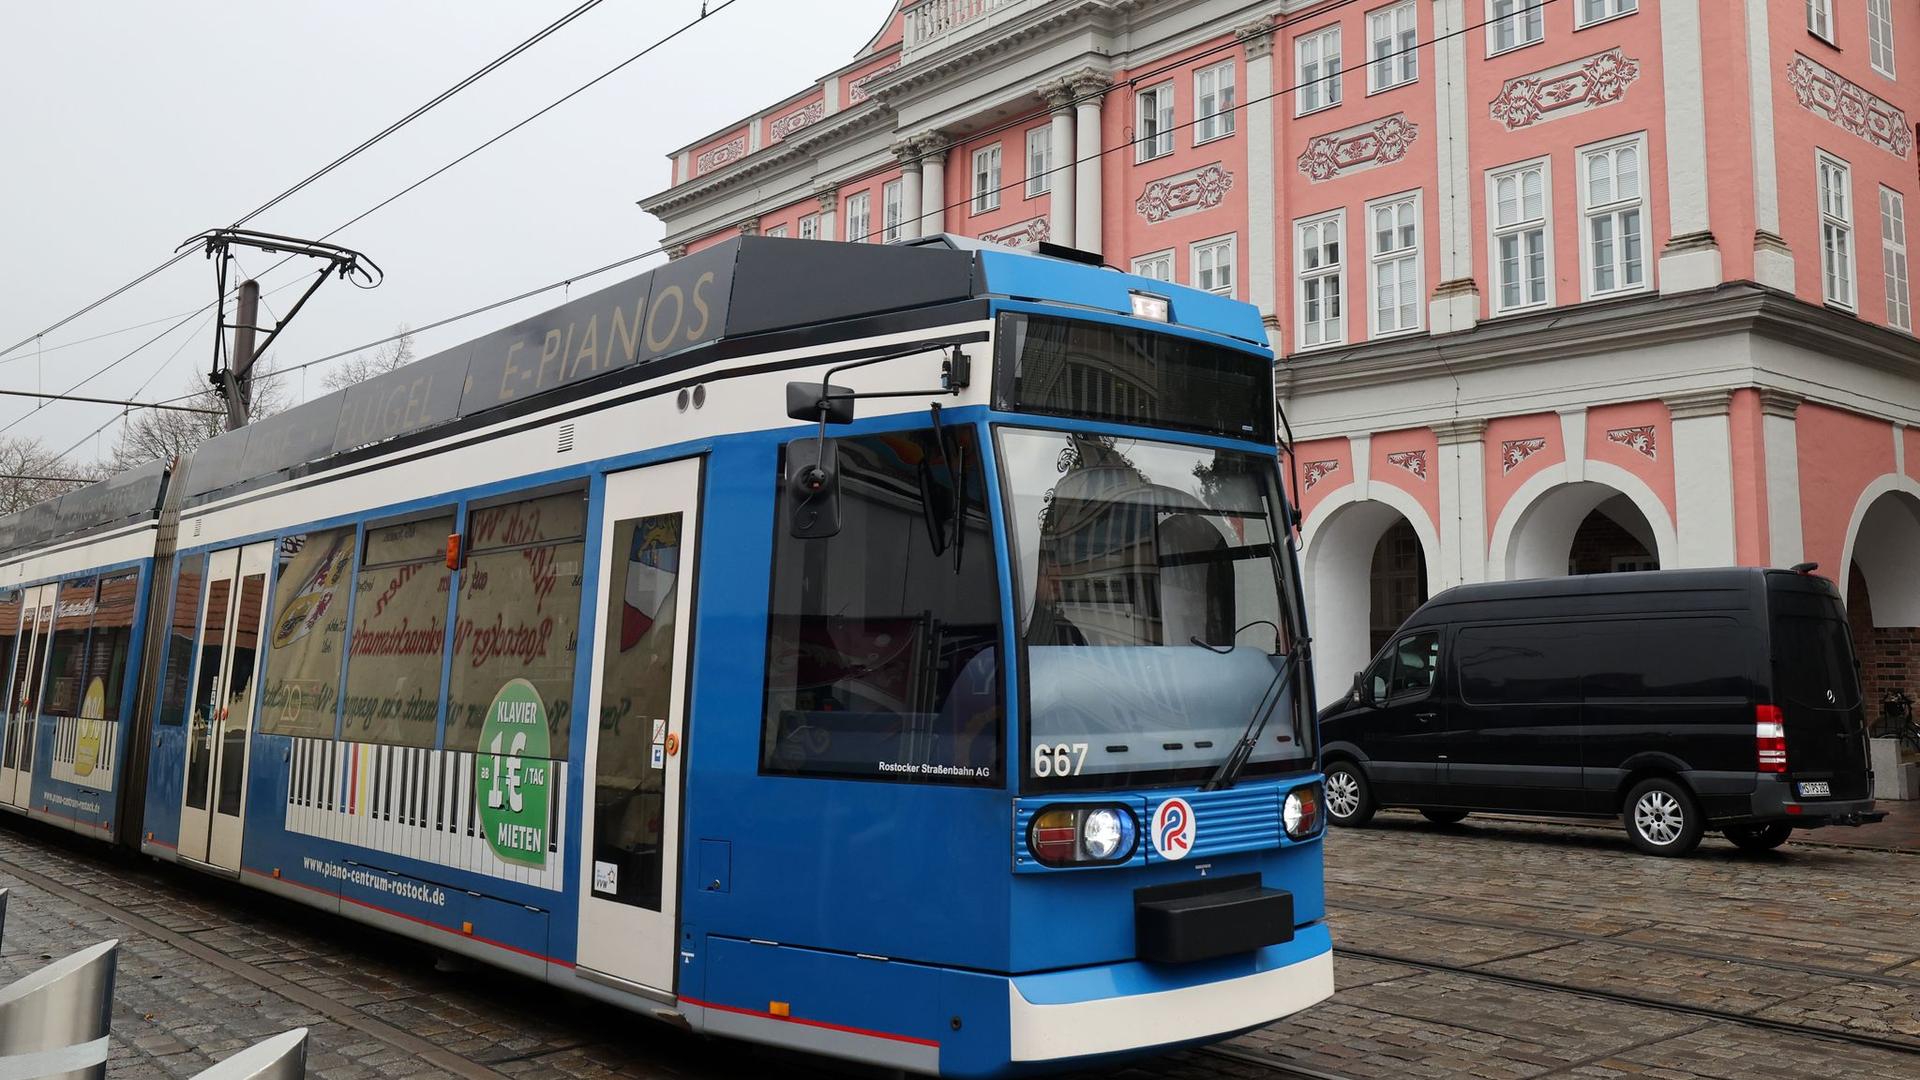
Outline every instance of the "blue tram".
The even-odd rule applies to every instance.
[[[213,440],[183,460],[121,477],[0,522],[0,634],[10,655],[0,803],[687,1027],[933,1075],[986,1076],[1061,1068],[1220,1037],[1286,1016],[1333,992],[1322,888],[1322,803],[1301,594],[1275,445],[1271,357],[1253,307],[1063,258],[1015,253],[945,237],[895,247],[743,237]]]

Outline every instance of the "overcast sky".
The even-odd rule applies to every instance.
[[[28,336],[161,262],[190,235],[227,225],[574,7],[579,0],[330,0],[326,3],[70,2],[7,5],[0,22],[0,349]],[[373,292],[330,280],[275,345],[270,358],[284,367],[477,306],[656,246],[661,226],[634,203],[668,185],[668,152],[801,88],[851,57],[890,11],[890,0],[738,0],[681,37],[334,239],[371,256],[388,275]],[[700,0],[611,0],[247,227],[269,232],[318,237],[669,32],[700,12]],[[213,265],[198,255],[46,338],[0,360],[0,388],[65,390],[213,298]],[[166,398],[184,392],[211,364],[212,327],[192,323],[79,390],[102,397]],[[50,404],[7,433],[37,435],[62,450],[117,413],[112,407]],[[420,356],[476,336],[564,300],[558,292],[418,337]],[[293,264],[263,279],[270,309],[281,313],[300,293]],[[296,399],[320,392],[318,368],[287,378]],[[0,398],[0,425],[27,415],[32,401]],[[74,453],[86,461],[111,447],[112,427]],[[61,349],[72,341],[171,316],[166,322]],[[597,289],[645,269],[638,265],[578,286]],[[273,259],[242,254],[243,266],[260,275]]]

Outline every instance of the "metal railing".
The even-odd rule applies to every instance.
[[[113,994],[119,943],[111,939],[48,964],[0,989],[0,1080],[105,1080],[109,1053]],[[271,1038],[239,1052],[199,1073],[194,1080],[303,1080],[308,1030],[302,1027]],[[8,890],[0,889],[0,934],[3,938]]]

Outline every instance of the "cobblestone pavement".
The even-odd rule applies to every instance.
[[[1337,830],[1328,840],[1330,917],[1338,947],[1336,998],[1298,1016],[1216,1047],[1180,1053],[1080,1080],[1207,1076],[1349,1078],[1657,1078],[1661,1080],[1765,1080],[1825,1076],[1886,1080],[1920,1078],[1920,854],[1796,842],[1769,856],[1744,856],[1716,837],[1685,861],[1640,857],[1617,829],[1477,818],[1443,829],[1410,815],[1383,814],[1369,830]],[[82,945],[113,936],[122,941],[110,1077],[119,1080],[189,1076],[237,1048],[296,1025],[312,1028],[310,1074],[325,1080],[405,1076],[611,1077],[834,1076],[831,1064],[698,1038],[484,969],[438,970],[431,951],[288,903],[9,822],[0,832],[0,886],[13,889],[0,956],[0,985]]]

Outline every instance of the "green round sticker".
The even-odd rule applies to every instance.
[[[515,679],[504,685],[490,704],[484,723],[475,764],[475,796],[481,821],[491,850],[503,860],[535,867],[546,866],[549,797],[550,735],[544,704],[534,686],[525,679]]]

